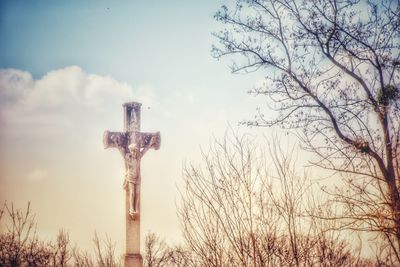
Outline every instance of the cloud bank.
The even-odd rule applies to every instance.
[[[2,136],[7,135],[17,136],[21,133],[28,131],[32,134],[46,135],[66,130],[72,127],[76,127],[83,123],[88,123],[88,116],[96,121],[108,116],[110,111],[116,110],[122,112],[115,108],[125,102],[134,100],[139,101],[148,106],[157,105],[156,96],[152,87],[148,85],[142,86],[135,90],[129,84],[115,80],[111,77],[85,73],[80,67],[72,66],[49,72],[39,79],[35,80],[29,72],[13,69],[0,69],[0,122],[2,126],[0,132]]]

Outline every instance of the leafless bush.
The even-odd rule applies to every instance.
[[[104,242],[95,233],[94,241],[96,260],[96,264],[94,264],[90,255],[86,252],[82,251],[77,248],[71,249],[69,235],[65,230],[60,230],[57,235],[55,242],[46,242],[39,239],[35,230],[35,217],[32,213],[30,203],[28,203],[26,210],[15,209],[13,204],[10,205],[5,203],[0,211],[0,218],[4,231],[0,233],[0,266],[51,266],[64,267],[68,266],[85,267],[93,266],[110,267],[120,266],[114,254],[114,245],[108,237]]]
[[[328,219],[335,219],[341,223],[340,227],[370,234],[377,234],[386,242],[384,254],[400,265],[400,78],[400,30],[400,1],[384,0],[375,1],[337,0],[236,0],[222,7],[215,15],[216,20],[223,24],[223,29],[215,34],[219,44],[213,48],[213,55],[217,58],[228,57],[233,60],[232,71],[240,73],[258,71],[264,74],[265,83],[253,89],[250,93],[267,98],[268,110],[258,108],[255,119],[244,123],[255,126],[277,126],[295,131],[301,139],[303,147],[319,157],[313,164],[327,170],[352,176],[344,175],[345,185],[329,192],[335,200],[343,204],[338,213]]]
[[[76,267],[89,267],[94,266],[93,262],[90,256],[87,252],[79,250],[79,248],[74,248],[72,251],[73,255],[74,265]]]
[[[201,266],[196,263],[194,255],[188,247],[182,246],[168,246],[160,237],[153,233],[148,233],[145,240],[144,262],[144,266],[151,267],[174,266],[174,267]]]
[[[116,258],[114,248],[115,250],[115,246],[109,237],[108,238],[107,236],[105,240],[100,240],[97,234],[96,232],[93,241],[95,246],[96,256],[96,262],[97,262],[96,266],[103,267],[115,267],[119,266],[119,262]]]
[[[69,243],[69,234],[64,230],[60,230],[57,236],[56,243],[54,244],[49,244],[52,249],[53,253],[52,252],[53,258],[52,256],[53,265],[62,267],[67,266],[72,256],[72,253],[70,252]]]
[[[15,209],[13,204],[9,205],[4,203],[1,213],[1,218],[2,220],[5,213],[8,216],[12,224],[5,226],[6,231],[1,234],[0,243],[0,265],[19,266],[23,264],[24,248],[29,247],[32,249],[38,247],[39,244],[36,241],[34,228],[35,224],[34,217],[31,213],[30,207],[30,203],[28,203],[26,211]],[[30,240],[32,240],[33,244],[29,245]],[[35,254],[30,250],[26,250],[30,253]]]
[[[262,150],[251,136],[239,136],[235,134],[229,134],[221,141],[215,140],[208,151],[203,153],[203,165],[189,165],[184,168],[185,186],[182,196],[182,205],[179,211],[187,251],[191,252],[189,266],[363,266],[369,263],[360,259],[358,249],[351,247],[339,231],[331,231],[324,221],[318,221],[316,217],[308,216],[316,208],[307,196],[316,193],[306,174],[298,174],[293,150],[283,151],[278,144],[280,140],[274,140],[269,146],[268,152]],[[272,169],[267,169],[267,162],[272,163]]]
[[[145,240],[145,250],[144,265],[148,267],[156,267],[169,266],[172,254],[172,250],[168,247],[164,241],[160,240],[160,238],[153,233],[148,233]]]

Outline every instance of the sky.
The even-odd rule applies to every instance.
[[[103,149],[102,138],[104,130],[119,131],[123,129],[123,102],[138,101],[142,103],[142,131],[149,132],[161,131],[161,150],[147,152],[142,161],[141,207],[142,213],[142,239],[150,230],[171,243],[180,241],[179,223],[176,212],[183,165],[188,162],[199,162],[201,148],[206,148],[213,136],[221,137],[229,127],[236,128],[240,121],[253,118],[257,108],[265,100],[249,96],[246,92],[262,80],[262,74],[234,75],[229,72],[230,59],[218,61],[211,56],[211,45],[218,43],[212,35],[220,27],[212,16],[224,2],[214,0],[198,1],[2,1],[0,7],[0,201],[11,203],[23,209],[29,200],[36,217],[38,235],[47,240],[53,239],[59,229],[67,229],[73,244],[89,250],[95,230],[101,236],[107,235],[116,243],[116,253],[122,253],[123,235],[123,161],[117,150]],[[246,128],[242,131],[267,133],[268,130]]]

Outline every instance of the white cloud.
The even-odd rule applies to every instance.
[[[108,118],[116,112],[121,112],[123,108],[119,108],[124,102],[133,101],[141,101],[150,106],[157,106],[157,97],[153,88],[149,85],[142,86],[135,90],[129,84],[115,80],[111,77],[85,73],[80,67],[72,66],[51,71],[36,81],[29,72],[13,69],[0,70],[0,120],[1,126],[0,135],[16,136],[27,131],[34,135],[45,135],[63,132],[69,129],[87,125],[93,122]]]
[[[28,172],[26,176],[28,180],[32,182],[36,182],[41,181],[48,178],[49,175],[47,170],[42,168],[35,168]]]
[[[6,104],[6,103],[18,101],[19,98],[27,93],[27,89],[33,86],[33,81],[32,76],[30,73],[18,70],[12,69],[0,70],[0,100],[2,105]]]

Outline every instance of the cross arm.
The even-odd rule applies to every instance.
[[[125,133],[121,132],[115,132],[105,131],[103,136],[103,140],[104,148],[111,148],[109,147],[118,148],[121,152],[125,152],[126,149],[128,145],[128,138],[127,138]]]
[[[157,133],[141,133],[140,136],[141,152],[140,150],[141,157],[151,148],[157,150],[160,148],[161,140],[160,132],[155,132]]]

